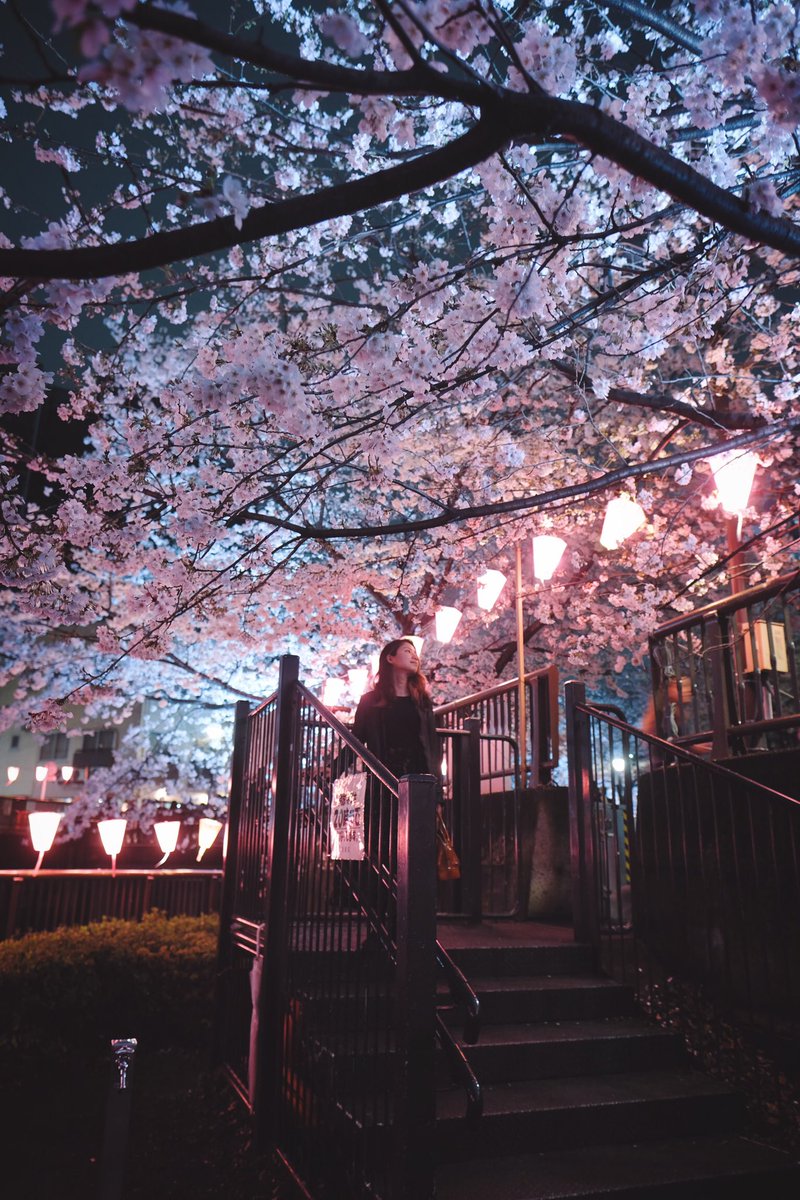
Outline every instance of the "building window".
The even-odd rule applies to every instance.
[[[12,750],[19,748],[19,734],[12,734],[11,741],[10,745]]]
[[[40,761],[46,760],[51,761],[67,758],[68,743],[67,734],[58,732],[60,733],[52,733],[48,736],[40,749],[39,757]]]
[[[84,735],[82,748],[84,751],[105,750],[113,750],[116,746],[116,741],[117,731],[113,729],[102,729],[89,734]]]

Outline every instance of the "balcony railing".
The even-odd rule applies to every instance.
[[[800,570],[676,618],[661,626],[650,639],[656,734],[678,744],[702,749],[716,759],[746,754],[755,750],[800,747],[800,688],[798,684],[798,663],[800,659]]]

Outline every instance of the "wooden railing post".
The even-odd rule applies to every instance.
[[[591,788],[589,723],[588,715],[578,707],[585,703],[585,685],[575,681],[565,684],[566,729],[567,735],[571,872],[572,876],[573,920],[576,939],[598,945],[599,917],[597,909],[597,891],[596,868],[592,823],[593,819]]]
[[[251,1097],[258,1141],[262,1146],[274,1141],[281,1088],[283,1026],[284,1020],[289,928],[287,917],[287,900],[289,840],[294,781],[298,702],[298,657],[286,654],[280,662],[275,732],[275,747],[271,785],[272,803],[268,833],[264,917],[266,929],[264,944],[264,973],[259,999],[259,1035],[254,1093]]]
[[[397,892],[396,1052],[398,1065],[395,1100],[393,1186],[390,1200],[426,1200],[433,1195],[434,1177],[436,976],[435,971],[436,913],[435,830],[436,781],[434,776],[407,776],[400,780],[398,801]]]

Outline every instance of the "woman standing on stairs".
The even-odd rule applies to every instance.
[[[439,781],[441,755],[430,693],[426,679],[419,669],[419,659],[416,649],[410,640],[402,638],[389,642],[381,651],[375,688],[364,695],[358,705],[352,731],[396,777],[411,774],[433,774]]]

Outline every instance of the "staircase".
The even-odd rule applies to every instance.
[[[464,1091],[452,1086],[443,1063],[437,1093],[437,1200],[559,1200],[563,1198],[660,1197],[782,1200],[800,1194],[800,1167],[787,1156],[741,1136],[744,1108],[741,1096],[691,1068],[676,1036],[636,1014],[629,990],[593,972],[590,948],[573,942],[571,929],[499,921],[474,927],[440,923],[438,937],[479,995],[483,1025],[478,1045],[463,1047],[483,1087],[484,1116],[466,1122]],[[456,1012],[446,1018],[458,1032]]]

